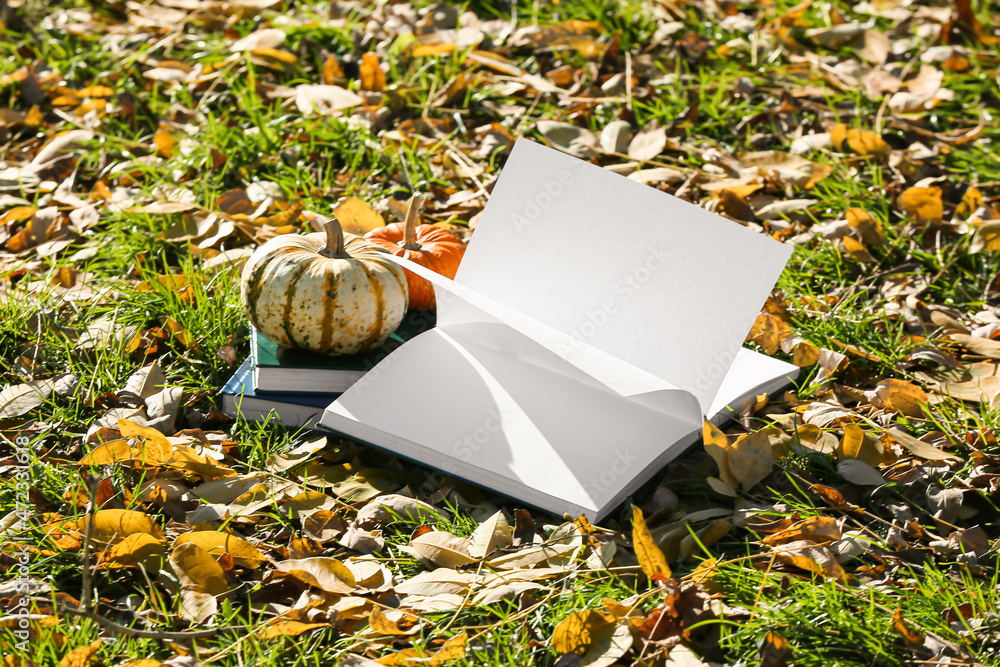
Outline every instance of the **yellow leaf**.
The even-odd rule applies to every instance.
[[[160,129],[154,134],[153,141],[159,154],[163,157],[168,158],[172,157],[177,142],[166,129]]]
[[[175,547],[187,543],[195,543],[209,554],[217,559],[225,554],[231,555],[235,564],[249,568],[255,568],[266,562],[266,558],[261,551],[245,540],[229,533],[216,531],[193,531],[179,536],[174,543]]]
[[[189,282],[187,276],[176,274],[169,274],[158,276],[153,280],[168,291],[180,293],[186,289],[190,289]],[[134,289],[138,292],[150,292],[158,290],[148,281],[142,281],[136,285]]]
[[[918,222],[925,224],[933,224],[941,221],[943,214],[942,192],[940,187],[935,186],[929,187],[914,187],[909,188],[901,193],[898,199],[898,204],[903,211]]]
[[[921,389],[908,381],[896,379],[886,379],[879,383],[876,389],[876,394],[882,401],[888,409],[893,409],[907,416],[918,417],[923,415],[925,406],[928,400],[928,395]]]
[[[692,555],[700,548],[698,544],[708,547],[716,543],[730,531],[732,525],[729,521],[722,519],[716,519],[701,529],[696,532],[694,536],[687,534],[681,541],[678,551],[678,559],[684,559]]]
[[[793,348],[793,364],[798,367],[802,368],[810,366],[818,362],[820,353],[817,347],[807,341],[803,340]]]
[[[90,667],[93,656],[98,652],[103,641],[101,638],[86,646],[77,648],[71,651],[59,662],[58,667]]]
[[[290,574],[300,580],[330,593],[345,595],[354,591],[356,583],[353,573],[342,562],[330,557],[313,557],[302,559],[282,561],[276,564],[277,569]]]
[[[746,339],[751,340],[760,345],[766,354],[771,355],[775,354],[781,342],[790,335],[791,331],[787,323],[779,317],[770,313],[760,313],[756,319]]]
[[[466,655],[468,634],[464,632],[445,641],[437,652],[430,657],[429,663],[432,667],[436,667],[444,663],[459,659]]]
[[[120,667],[159,667],[162,663],[157,660],[149,658],[137,658],[128,661],[120,665]]]
[[[182,585],[211,596],[218,596],[225,593],[230,589],[222,567],[208,553],[194,542],[188,542],[175,546],[170,556],[170,562]]]
[[[267,640],[273,639],[284,636],[295,637],[314,629],[333,627],[328,623],[307,623],[291,620],[283,620],[269,624],[263,633],[260,635],[262,639]]]
[[[333,85],[339,81],[344,79],[345,75],[341,66],[335,55],[330,55],[323,65],[322,82],[326,85]]]
[[[286,210],[270,216],[266,219],[267,224],[276,227],[280,227],[293,224],[298,221],[304,208],[303,204],[299,201],[296,201]]]
[[[355,197],[346,197],[339,200],[333,212],[342,229],[346,232],[362,236],[369,231],[385,225],[384,219],[365,202]]]
[[[173,452],[173,446],[162,433],[153,428],[142,426],[128,419],[119,419],[118,424],[119,430],[123,437],[137,439],[139,444],[133,449],[133,458],[147,465],[160,465],[170,459]]]
[[[21,221],[29,218],[36,213],[37,209],[32,206],[17,206],[9,210],[2,216],[0,216],[0,225],[4,225],[8,223]]]
[[[848,423],[844,425],[845,433],[840,445],[839,452],[841,458],[850,458],[860,460],[876,468],[883,458],[884,448],[878,438],[866,433],[858,424]]]
[[[613,621],[613,617],[608,614],[594,610],[585,610],[573,613],[558,624],[553,633],[551,645],[558,653],[563,654],[575,653],[582,655],[594,641],[594,637],[598,630]]]
[[[122,541],[130,535],[137,534],[147,534],[159,540],[165,540],[163,532],[151,517],[142,512],[132,510],[110,509],[96,511],[93,515],[92,537],[97,540],[114,544]],[[77,523],[77,530],[85,536],[90,519],[90,515],[80,519]]]
[[[705,450],[715,461],[719,469],[721,481],[729,487],[734,490],[738,487],[739,483],[730,470],[729,461],[729,455],[730,445],[727,437],[718,427],[706,420],[703,425],[703,438]]]
[[[80,90],[78,94],[82,97],[110,97],[115,93],[110,87],[99,85],[86,87]]]
[[[409,630],[400,627],[398,622],[390,620],[377,606],[373,608],[368,620],[371,629],[380,634],[385,635],[404,635],[409,634]],[[408,615],[404,617],[407,621],[406,625],[412,627],[417,619]]]
[[[420,45],[413,48],[410,54],[412,58],[443,55],[453,52],[456,48],[456,44],[450,43],[448,44]]]
[[[109,549],[106,555],[105,560],[119,567],[126,567],[142,565],[148,569],[160,570],[165,554],[162,542],[152,535],[143,533],[135,533],[127,537],[122,541]]]
[[[841,524],[838,520],[828,516],[818,515],[794,523],[785,529],[764,538],[763,542],[772,546],[780,545],[799,540],[807,540],[819,544],[824,544],[839,540],[842,536]]]
[[[845,250],[854,260],[860,263],[873,263],[876,261],[862,243],[849,236],[846,236],[841,239]]]
[[[771,473],[774,461],[771,445],[766,432],[758,432],[742,436],[735,441],[729,449],[728,462],[731,473],[739,482],[744,490],[748,490],[756,485]]]
[[[801,569],[835,579],[842,580],[846,577],[846,573],[829,550],[825,547],[815,545],[814,543],[806,540],[801,540],[777,547],[775,551],[778,560],[795,566]]]
[[[873,132],[867,130],[849,129],[843,124],[838,124],[831,131],[831,141],[838,151],[847,153],[847,149],[859,155],[878,155],[888,153],[889,147],[881,137]]]
[[[857,230],[863,242],[869,245],[876,246],[885,243],[881,223],[869,213],[859,208],[851,207],[846,212],[846,218],[850,227]]]
[[[365,53],[362,58],[362,62],[359,67],[361,83],[361,89],[367,91],[380,92],[385,89],[386,81],[386,77],[385,72],[381,69],[377,55],[373,53]]]
[[[963,195],[962,199],[955,211],[955,218],[962,221],[966,221],[974,215],[977,210],[985,205],[984,200],[979,190],[974,186],[970,186]]]
[[[651,579],[657,574],[668,580],[671,576],[672,572],[663,553],[655,542],[644,520],[642,509],[632,504],[633,522],[633,529],[632,533],[633,545],[639,564],[647,578]]]
[[[255,55],[272,59],[289,64],[294,64],[297,60],[297,56],[289,51],[281,50],[269,47],[264,47],[255,49],[250,52]]]
[[[80,465],[107,465],[125,461],[129,461],[133,459],[133,449],[125,439],[117,439],[104,444],[94,449],[80,461]]]

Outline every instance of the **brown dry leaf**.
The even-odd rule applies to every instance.
[[[469,551],[471,544],[469,540],[456,536],[444,531],[432,530],[413,539],[410,544],[410,548],[420,557],[438,566],[452,568],[474,562],[476,559],[470,555]]]
[[[598,141],[594,134],[589,130],[567,122],[546,120],[541,120],[536,123],[537,130],[553,147],[570,155],[583,159],[588,159],[595,155]]]
[[[642,162],[651,160],[663,152],[667,144],[666,128],[654,126],[650,126],[637,133],[628,145],[627,152],[628,156],[634,160]]]
[[[89,667],[94,656],[98,651],[103,643],[103,639],[97,639],[89,645],[77,648],[71,651],[59,661],[58,667]]]
[[[1000,249],[1000,219],[983,222],[973,233],[969,248],[969,253],[991,252]]]
[[[782,545],[775,548],[775,554],[779,560],[804,570],[839,580],[845,579],[847,575],[834,556],[826,547],[817,546],[813,542],[805,540],[799,540]]]
[[[942,220],[943,214],[942,191],[938,186],[925,187],[913,186],[902,192],[898,199],[898,204],[902,211],[921,224],[933,224],[938,223]]]
[[[280,45],[284,40],[286,35],[284,31],[274,28],[264,28],[256,31],[243,38],[236,41],[230,47],[233,52],[252,51],[256,49],[267,48],[274,48]],[[162,68],[163,63],[159,64]]]
[[[508,522],[502,511],[498,511],[491,517],[478,526],[469,538],[470,544],[468,550],[469,555],[474,558],[483,558],[496,551],[510,545],[513,539],[512,531]]]
[[[298,59],[296,55],[288,51],[267,47],[254,49],[251,51],[252,55],[257,56],[287,64],[294,64]]]
[[[584,610],[573,613],[558,624],[554,630],[551,645],[559,654],[567,654],[572,653],[583,655],[594,642],[597,631],[614,621],[613,616],[597,610]]]
[[[901,607],[897,607],[892,616],[892,623],[893,627],[908,643],[916,645],[923,645],[925,639],[924,635],[912,629],[903,619],[901,613]]]
[[[887,480],[880,474],[876,468],[858,459],[842,459],[837,464],[837,471],[846,481],[859,486],[870,486],[879,487],[885,484]]]
[[[950,334],[950,339],[961,344],[965,348],[974,353],[992,359],[996,359],[1000,360],[1000,341],[996,341],[988,338],[979,337],[966,334]]]
[[[945,452],[924,441],[920,440],[900,429],[892,428],[888,430],[888,435],[898,444],[915,456],[928,460],[943,461],[953,461],[962,460],[958,456]]]
[[[366,91],[381,92],[385,89],[386,83],[386,77],[385,72],[381,69],[378,56],[374,53],[371,52],[363,54],[361,63],[359,67],[361,82],[361,89]]]
[[[255,568],[266,562],[266,557],[254,546],[245,540],[235,535],[228,533],[216,531],[193,531],[179,536],[174,543],[175,547],[179,545],[191,542],[196,544],[203,549],[210,555],[218,559],[225,555],[231,556],[235,564],[247,568]]]
[[[970,219],[980,208],[985,206],[985,202],[979,189],[974,186],[970,186],[964,193],[960,202],[956,207],[954,216],[956,221],[965,221]]]
[[[650,532],[645,522],[642,511],[639,507],[632,505],[633,521],[632,540],[637,559],[644,574],[651,580],[657,575],[667,580],[672,576],[672,572],[661,549],[657,545]]]
[[[384,218],[362,200],[354,197],[346,197],[339,200],[333,211],[334,215],[344,231],[361,236],[374,229],[385,225]]]
[[[782,635],[773,631],[769,631],[763,639],[759,648],[760,667],[787,667],[788,661],[792,658],[793,652],[791,643]]]
[[[44,404],[47,399],[51,396],[55,385],[55,379],[46,379],[14,385],[9,385],[0,391],[0,419],[8,419],[20,416]]]
[[[842,535],[842,521],[828,516],[818,515],[794,523],[785,529],[764,538],[763,543],[774,546],[801,540],[807,540],[820,545],[824,545],[840,539]]]
[[[170,564],[182,585],[180,614],[185,618],[195,623],[205,623],[218,611],[218,598],[230,591],[223,568],[198,545],[193,543],[187,543],[175,547],[170,556]]]

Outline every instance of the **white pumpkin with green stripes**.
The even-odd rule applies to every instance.
[[[383,342],[399,325],[405,313],[408,296],[406,276],[402,268],[389,259],[385,251],[357,236],[344,234],[336,220],[325,222],[325,232],[304,235],[286,234],[269,240],[254,252],[243,269],[241,283],[241,301],[250,321],[259,333],[279,345],[331,355],[362,353]]]

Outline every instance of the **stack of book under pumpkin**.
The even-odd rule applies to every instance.
[[[383,359],[405,342],[434,326],[435,314],[433,310],[409,311],[395,332],[381,345],[363,354],[340,356],[329,356],[301,350],[281,347],[261,335],[251,326],[250,355],[222,388],[222,408],[226,415],[251,421],[271,420],[293,429],[315,426],[326,407]]]

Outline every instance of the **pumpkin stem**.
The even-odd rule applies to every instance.
[[[345,240],[343,231],[339,223],[335,218],[331,218],[324,223],[324,230],[327,236],[327,242],[324,248],[319,251],[319,254],[329,258],[351,258],[345,249]]]
[[[419,250],[421,246],[416,237],[416,228],[420,209],[424,202],[424,196],[420,194],[414,194],[409,203],[406,213],[404,224],[404,237],[401,245],[404,249],[411,250]]]

